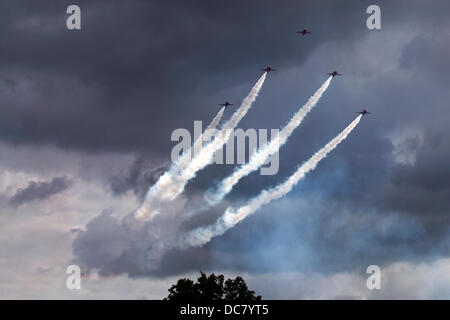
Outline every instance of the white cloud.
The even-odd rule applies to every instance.
[[[316,273],[291,272],[287,273],[247,274],[243,276],[250,288],[267,299],[450,299],[450,258],[442,258],[429,263],[418,263],[398,262],[385,266],[381,266],[381,290],[369,290],[366,286],[366,281],[369,276],[363,269],[360,273],[338,273],[327,275]]]
[[[413,127],[407,127],[405,128],[398,128],[389,134],[388,133],[388,137],[393,145],[393,160],[398,163],[412,166],[415,164],[417,151],[423,146],[424,140],[424,135],[423,131],[419,128]]]

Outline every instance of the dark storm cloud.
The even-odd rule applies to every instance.
[[[9,87],[12,91],[16,91],[15,90],[18,84],[16,80],[12,78],[5,78],[4,81],[5,86]]]
[[[335,79],[315,110],[295,133],[280,154],[280,172],[275,176],[251,175],[240,183],[229,197],[236,206],[269,185],[274,185],[282,180],[351,121],[355,111],[365,107],[375,113],[364,119],[352,135],[293,191],[288,201],[269,206],[203,248],[168,252],[156,271],[142,260],[151,243],[157,243],[162,230],[178,231],[167,222],[151,226],[148,233],[131,234],[118,222],[104,214],[79,233],[74,244],[74,254],[90,267],[101,268],[105,274],[119,273],[164,275],[199,269],[229,268],[241,271],[299,270],[334,271],[360,269],[369,264],[380,264],[401,259],[420,259],[447,254],[449,195],[448,176],[448,100],[448,22],[449,2],[437,1],[426,5],[424,1],[379,1],[382,11],[382,30],[369,32],[365,26],[365,10],[372,1],[286,1],[231,2],[205,1],[130,1],[125,5],[109,1],[79,1],[83,14],[82,31],[73,33],[64,29],[65,4],[58,7],[46,1],[30,4],[25,11],[18,3],[1,23],[3,33],[15,36],[2,37],[1,65],[8,78],[15,81],[15,92],[24,92],[28,97],[15,104],[15,95],[3,96],[3,105],[11,106],[0,119],[0,137],[9,143],[48,144],[86,151],[130,151],[169,159],[170,133],[177,127],[191,128],[193,119],[209,120],[215,113],[214,105],[223,100],[240,101],[257,77],[259,68],[268,64],[278,67],[279,72],[270,75],[256,103],[258,113],[251,110],[242,123],[243,127],[279,128],[321,83],[330,69],[342,69],[344,77]],[[137,160],[126,173],[112,173],[110,188],[118,195],[130,190],[141,196],[160,172]],[[402,146],[402,153],[417,153],[415,165],[399,165],[393,158],[394,147],[386,135],[394,129],[417,126],[425,136],[424,146],[412,140]],[[196,191],[203,191],[232,170],[234,166],[212,166],[200,173],[186,190],[190,199]],[[219,208],[202,214],[189,223],[189,227],[212,222],[225,208]],[[311,27],[314,36],[298,39],[294,32],[301,27]],[[397,53],[395,46],[412,33],[416,33]],[[286,76],[291,68],[297,68],[299,75]],[[33,23],[32,15],[44,18]],[[357,47],[363,40],[366,48]]]
[[[37,200],[44,200],[69,188],[72,184],[72,180],[66,177],[56,177],[49,181],[30,181],[27,187],[19,189],[16,192],[12,197],[9,202],[11,205],[16,206],[22,205],[22,204]]]
[[[199,261],[197,254],[189,256],[185,252],[178,257],[186,259],[186,264],[177,265],[171,264],[161,267],[160,262],[170,246],[171,237],[179,233],[183,219],[180,217],[182,201],[175,201],[165,207],[164,214],[158,216],[151,222],[137,223],[132,215],[121,221],[112,216],[112,210],[106,210],[89,222],[84,230],[78,231],[72,245],[78,263],[88,270],[95,268],[99,270],[100,274],[106,276],[126,273],[131,276],[148,275],[165,275],[182,270],[189,264],[189,260]]]
[[[104,149],[168,153],[170,132],[177,127],[191,127],[193,119],[208,119],[214,112],[209,108],[224,99],[242,99],[243,92],[229,97],[229,89],[236,84],[249,84],[257,78],[258,70],[269,63],[285,69],[292,65],[301,65],[311,51],[322,43],[316,38],[307,39],[307,47],[298,39],[295,30],[304,25],[310,26],[318,34],[324,34],[333,41],[357,38],[362,29],[352,27],[350,23],[341,25],[339,29],[330,27],[330,12],[334,12],[332,19],[360,23],[360,17],[350,13],[364,8],[354,4],[343,6],[328,0],[329,7],[325,10],[313,2],[290,1],[282,6],[273,1],[260,1],[256,7],[253,3],[238,1],[230,3],[197,1],[187,3],[183,1],[135,1],[124,4],[108,1],[79,1],[82,15],[82,31],[68,31],[65,26],[66,2],[55,5],[53,1],[34,2],[30,1],[17,2],[0,7],[1,11],[8,13],[2,21],[2,50],[0,57],[2,71],[18,83],[30,88],[24,94],[29,97],[24,102],[14,96],[4,102],[9,106],[8,121],[0,119],[0,137],[7,142],[41,144],[50,143],[65,147],[99,151]]]
[[[438,218],[442,223],[439,227],[445,229],[450,218],[448,214],[450,210],[450,165],[447,160],[450,155],[450,142],[447,136],[442,135],[437,139],[434,137],[427,137],[423,147],[418,150],[414,166],[405,165],[396,167],[392,174],[391,184],[383,192],[384,198],[380,199],[385,208],[393,210],[399,210],[405,213],[416,214],[423,217],[427,224],[436,223],[435,219]]]
[[[450,65],[444,62],[450,54],[450,45],[447,39],[450,35],[446,34],[441,38],[437,38],[428,34],[418,36],[410,42],[404,51],[401,60],[401,66],[406,69],[417,70],[422,75],[426,75],[441,79],[447,82],[450,78]]]
[[[167,170],[168,166],[153,166],[142,157],[137,157],[125,174],[114,176],[110,178],[110,187],[115,195],[122,195],[131,189],[137,197],[142,200],[149,187],[155,183],[161,174],[162,174]]]

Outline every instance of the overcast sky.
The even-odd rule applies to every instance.
[[[449,136],[450,26],[448,22],[449,2],[444,0],[424,1],[273,1],[116,1],[102,0],[50,1],[17,0],[0,2],[0,298],[162,298],[176,279],[187,276],[195,277],[198,270],[244,276],[252,289],[265,298],[450,298],[449,258],[450,192],[450,140]],[[172,132],[179,127],[193,132],[194,120],[202,120],[205,127],[218,110],[217,104],[229,100],[238,106],[262,73],[260,69],[270,64],[278,70],[269,74],[255,103],[238,127],[270,130],[282,127],[300,106],[328,79],[326,73],[338,69],[344,76],[334,78],[319,103],[280,151],[280,169],[276,175],[262,176],[257,171],[241,181],[227,198],[214,208],[188,219],[183,218],[188,209],[199,205],[203,192],[231,173],[235,165],[210,165],[188,184],[186,192],[141,233],[129,234],[119,222],[139,206],[147,190],[171,164]],[[364,109],[371,111],[345,141],[283,199],[275,201],[202,248],[166,251],[155,263],[142,255],[161,237],[213,222],[228,206],[236,208],[263,189],[279,183],[353,120],[356,112]],[[82,281],[82,290],[72,291],[65,287],[67,265],[77,263],[94,275]],[[382,290],[372,291],[366,289],[366,268],[373,263],[382,268]],[[81,30],[66,29],[66,7],[77,3],[81,9]],[[373,3],[381,7],[381,30],[368,30],[366,8]],[[308,27],[313,33],[303,37],[294,32]],[[234,110],[230,106],[223,117],[229,118]]]

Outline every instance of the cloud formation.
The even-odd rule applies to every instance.
[[[289,1],[282,4],[267,0],[252,2],[158,1],[130,0],[126,4],[105,0],[77,0],[82,10],[82,31],[70,33],[65,27],[65,4],[49,0],[0,2],[0,72],[0,228],[1,263],[0,280],[7,289],[3,294],[15,297],[71,296],[62,285],[65,265],[75,259],[108,275],[124,273],[111,281],[86,285],[85,297],[133,296],[123,288],[151,285],[154,278],[181,277],[198,270],[232,272],[259,283],[283,273],[315,274],[304,291],[291,293],[288,280],[277,291],[269,286],[256,289],[265,297],[321,297],[375,298],[359,290],[366,266],[374,263],[386,268],[399,262],[417,267],[449,257],[450,155],[448,92],[450,27],[448,23],[449,1],[437,0],[424,7],[423,1],[381,1],[382,30],[368,30],[365,24],[367,3],[363,1]],[[144,191],[153,183],[170,157],[172,131],[180,127],[192,131],[193,120],[209,121],[217,111],[217,103],[227,100],[237,102],[246,94],[260,68],[269,63],[279,70],[269,75],[257,102],[240,124],[241,128],[279,128],[326,78],[325,73],[338,68],[345,75],[334,82],[321,101],[321,107],[312,112],[281,150],[279,174],[272,176],[248,175],[218,206],[186,221],[183,214],[203,203],[199,195],[234,171],[231,165],[210,165],[188,184],[182,202],[174,204],[181,211],[173,227],[167,220],[132,233],[133,225],[121,225],[121,217],[135,210]],[[227,206],[238,207],[266,187],[283,181],[297,164],[302,162],[338,132],[363,107],[374,113],[363,120],[351,142],[342,145],[284,199],[275,202],[203,248],[168,251],[158,268],[143,260],[148,246],[157,243],[172,231],[189,230],[215,222]],[[418,273],[408,278],[392,272],[399,285],[388,297],[448,297],[448,281],[425,283],[437,268],[411,267]],[[42,194],[52,193],[52,177],[77,177],[67,191],[38,202]],[[306,26],[313,32],[310,37],[297,37],[295,31]],[[27,186],[31,180],[35,182],[29,194],[16,191],[19,186]],[[15,196],[32,201],[27,205],[12,204]],[[148,291],[168,285],[164,280],[157,280]],[[45,183],[47,192],[35,192],[39,183]],[[30,205],[38,215],[26,216]],[[32,273],[40,267],[50,275]],[[54,212],[64,212],[64,221],[60,220]],[[417,285],[407,286],[413,279],[421,279]],[[38,246],[38,255],[26,254]],[[232,114],[228,108],[224,120]]]
[[[72,180],[69,178],[64,176],[62,177],[56,177],[49,181],[30,181],[27,187],[23,188],[19,188],[14,195],[10,199],[9,203],[14,206],[18,206],[32,201],[40,200],[44,200],[54,195],[64,191],[69,188],[72,184]]]
[[[153,185],[162,174],[167,170],[168,166],[166,165],[159,165],[155,166],[143,157],[141,156],[136,158],[126,172],[117,175],[113,175],[110,179],[110,183],[109,185],[113,193],[118,196],[122,195],[131,190],[139,199],[143,199],[147,191],[149,186]]]

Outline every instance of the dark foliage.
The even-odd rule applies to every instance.
[[[189,279],[179,279],[176,284],[169,289],[169,296],[163,300],[183,301],[182,300],[204,300],[261,300],[261,296],[256,296],[254,291],[249,290],[243,278],[238,276],[234,279],[229,279],[225,280],[223,275],[216,275],[213,273],[208,276],[203,271],[195,283]]]

